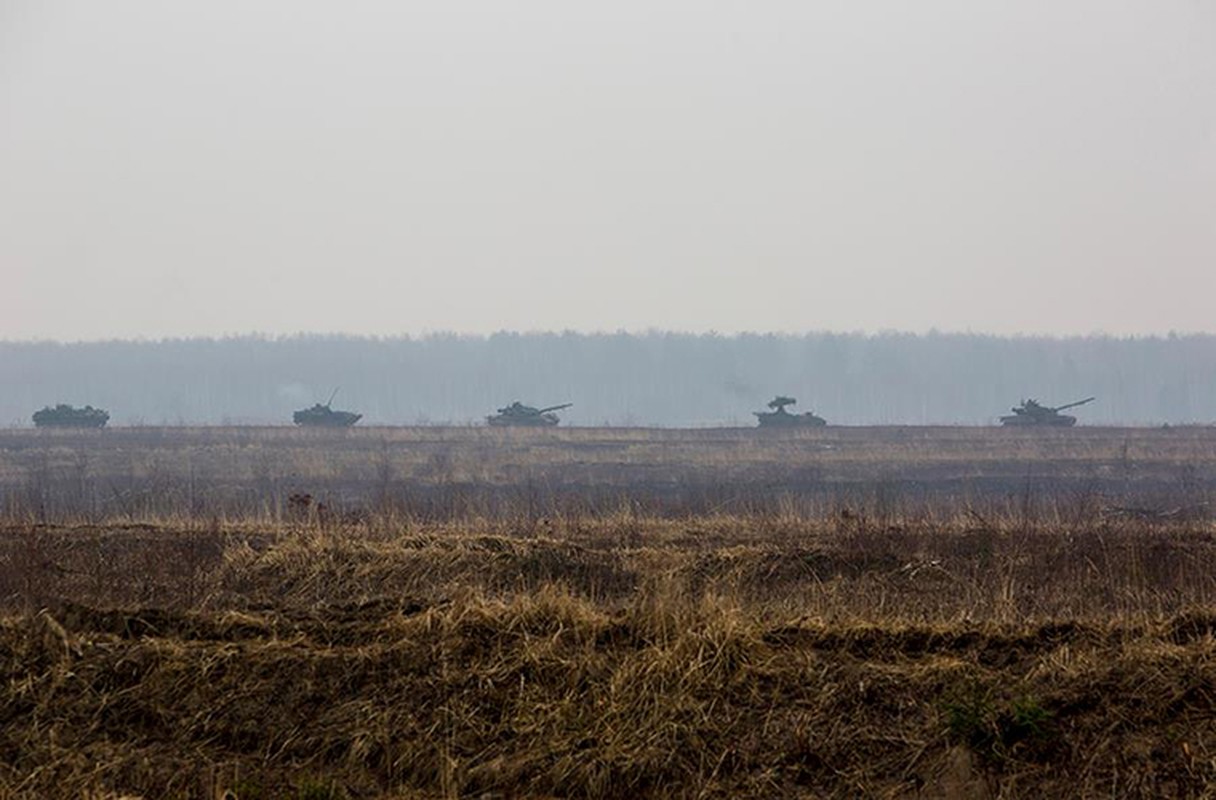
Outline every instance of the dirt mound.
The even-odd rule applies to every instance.
[[[1004,668],[1025,664],[1068,644],[1102,645],[1113,636],[1127,636],[1127,630],[1112,631],[1099,626],[1070,623],[1052,623],[1029,629],[918,627],[895,628],[878,626],[832,627],[821,625],[799,625],[779,627],[765,633],[765,641],[786,646],[802,646],[833,654],[846,654],[855,658],[876,661],[889,661],[938,657],[964,658],[986,666]]]
[[[229,612],[214,614],[157,609],[119,610],[102,610],[67,601],[43,616],[59,623],[65,631],[80,635],[105,634],[121,639],[163,639],[184,642],[239,642],[249,640],[307,640],[313,644],[324,646],[373,642],[385,635],[386,624],[426,611],[427,606],[420,602],[406,599],[391,601],[383,599],[371,602],[305,609],[264,609],[252,612]]]
[[[619,554],[551,540],[518,540],[483,535],[382,542],[351,539],[289,539],[263,551],[245,549],[232,554],[216,577],[212,603],[231,608],[336,606],[365,603],[404,595],[436,602],[460,590],[472,589],[501,594],[526,593],[557,582],[579,594],[591,597],[625,596],[638,585],[638,577]]]

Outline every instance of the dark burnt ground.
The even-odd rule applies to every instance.
[[[1053,508],[1089,502],[1167,511],[1201,504],[1216,486],[1216,428],[1079,428],[1041,431],[992,428],[827,428],[807,431],[599,429],[382,428],[338,430],[299,430],[288,428],[134,428],[93,431],[0,431],[0,511],[50,521],[167,516],[283,516],[293,495],[307,494],[336,513],[359,514],[388,510],[430,520],[602,512],[625,505],[667,516],[739,513],[796,506],[814,515],[841,506],[867,506],[875,512],[907,511],[930,504],[1006,509],[1014,505]]]

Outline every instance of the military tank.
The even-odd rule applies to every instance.
[[[573,406],[573,402],[544,408],[537,408],[528,406],[516,401],[509,405],[498,409],[496,414],[486,418],[488,425],[495,426],[549,427],[557,425],[561,420],[554,412]]]
[[[293,421],[296,425],[310,427],[347,427],[352,426],[362,418],[361,414],[348,411],[338,411],[332,410],[331,405],[339,389],[335,388],[326,404],[315,404],[310,408],[300,410],[293,412]]]
[[[31,415],[36,427],[103,428],[109,420],[109,413],[104,410],[87,405],[82,408],[78,408],[65,404],[59,404],[54,407],[47,406]]]
[[[1012,407],[1013,414],[1000,417],[1001,425],[1009,427],[1070,427],[1076,425],[1077,417],[1060,413],[1061,411],[1086,404],[1093,401],[1094,397],[1084,399],[1057,407],[1046,406],[1033,399],[1024,400],[1019,406]]]
[[[824,427],[827,423],[825,419],[809,411],[802,414],[792,414],[785,410],[787,406],[796,404],[796,399],[788,396],[777,396],[766,405],[773,411],[767,412],[753,412],[757,418],[760,427]]]

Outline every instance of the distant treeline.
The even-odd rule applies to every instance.
[[[1092,395],[1099,399],[1077,412],[1082,424],[1210,423],[1216,421],[1216,335],[1133,338],[1093,337],[1055,338],[944,334],[697,335],[655,332],[642,334],[501,333],[488,336],[432,335],[415,338],[373,338],[327,335],[75,343],[0,343],[0,425],[28,425],[35,409],[60,402],[107,408],[114,424],[290,424],[292,410],[325,401],[335,386],[341,388],[333,407],[363,412],[363,424],[470,424],[515,399],[539,406],[573,401],[562,420],[572,425],[657,426],[753,425],[752,414],[778,393],[798,397],[797,410],[814,410],[837,424],[989,424],[1026,396],[1054,405]]]

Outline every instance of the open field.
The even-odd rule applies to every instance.
[[[748,431],[390,429],[354,431],[116,429],[95,434],[10,431],[0,434],[0,797],[356,798],[361,797],[1204,797],[1216,791],[1216,529],[1207,505],[1216,479],[1216,433],[1209,429],[1013,432],[987,429],[828,429],[787,438]]]
[[[1011,430],[996,428],[828,428],[808,431],[616,429],[362,428],[343,430],[303,430],[291,428],[123,428],[99,431],[0,430],[0,510],[33,512],[43,519],[162,515],[281,516],[291,494],[304,492],[347,512],[397,511],[416,518],[600,512],[627,504],[662,516],[758,510],[794,503],[816,514],[843,504],[871,504],[886,510],[929,504],[1075,503],[1083,495],[1160,506],[1189,504],[1216,487],[1216,427]]]

